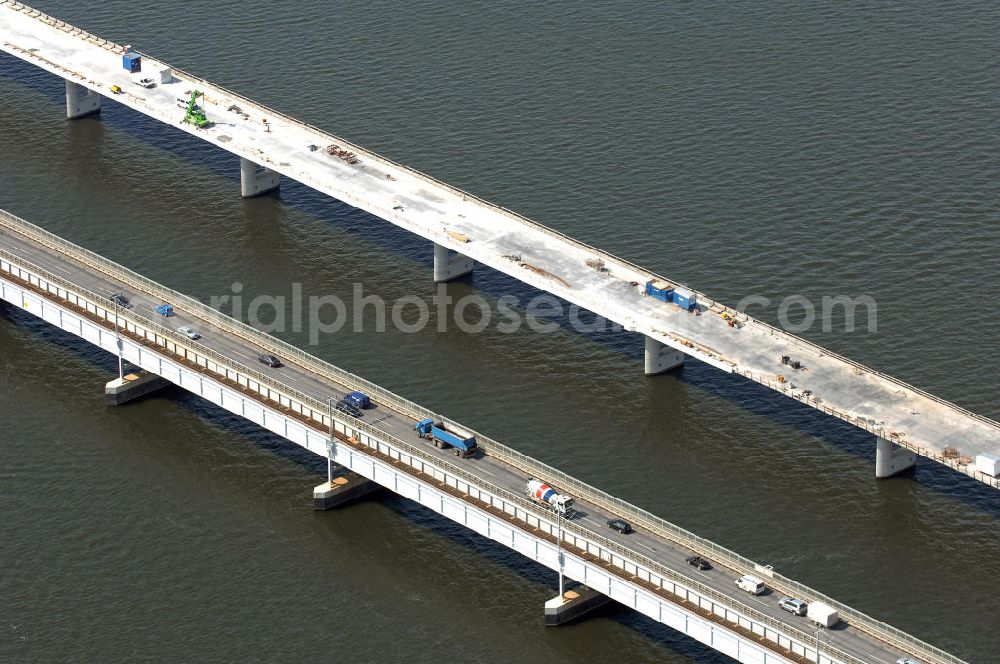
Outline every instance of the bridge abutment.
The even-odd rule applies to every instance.
[[[450,281],[468,274],[474,270],[474,261],[469,257],[448,248],[434,243],[434,283],[440,283]]]
[[[75,119],[98,113],[101,109],[101,95],[87,87],[65,80],[66,94],[66,107],[67,119]]]
[[[245,158],[240,157],[241,185],[241,194],[243,198],[255,197],[278,189],[280,185],[280,175],[276,172]]]
[[[105,404],[111,406],[118,406],[163,388],[170,384],[167,380],[156,374],[143,370],[136,370],[125,375],[123,379],[116,378],[105,385]]]
[[[914,467],[916,460],[916,454],[910,450],[881,437],[876,436],[876,461],[875,476],[879,479],[891,477]]]
[[[314,488],[313,497],[314,509],[322,511],[333,509],[351,501],[358,499],[375,491],[382,486],[352,471],[348,471],[342,475],[336,477],[330,482],[326,482]]]
[[[646,335],[645,340],[645,375],[649,376],[666,372],[684,365],[684,353]]]
[[[544,625],[549,626],[558,626],[575,620],[607,603],[611,598],[588,587],[581,585],[545,602],[544,615]]]

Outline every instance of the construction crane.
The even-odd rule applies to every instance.
[[[187,105],[186,114],[183,121],[193,125],[198,128],[202,128],[207,127],[210,123],[206,116],[203,108],[197,104],[197,98],[205,94],[195,89],[191,95],[190,100]]]

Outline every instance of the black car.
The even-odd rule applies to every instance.
[[[342,400],[335,404],[334,408],[339,411],[359,419],[363,414],[361,410],[351,403],[344,400]]]
[[[258,361],[272,368],[277,368],[282,366],[282,362],[275,355],[269,354],[263,354],[258,356]]]
[[[113,303],[117,304],[120,307],[126,309],[130,309],[132,306],[128,299],[122,294],[118,293],[111,296],[110,299]]]
[[[712,569],[711,563],[707,560],[699,556],[693,556],[686,558],[686,562],[691,565],[701,570],[708,570]]]
[[[608,521],[607,524],[609,528],[623,534],[629,534],[634,531],[633,527],[629,523],[622,519],[614,519]]]

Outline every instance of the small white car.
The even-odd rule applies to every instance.
[[[145,88],[150,88],[155,87],[156,83],[152,78],[148,77],[143,77],[132,80],[135,84]]]
[[[188,326],[182,326],[178,328],[177,327],[177,331],[182,334],[193,340],[199,339],[201,335]]]
[[[900,657],[895,664],[923,664],[919,660],[909,657]]]

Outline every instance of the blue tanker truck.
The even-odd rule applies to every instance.
[[[415,428],[418,436],[432,440],[437,448],[452,448],[456,455],[467,458],[473,455],[478,448],[475,437],[450,425],[427,418],[416,423]]]

